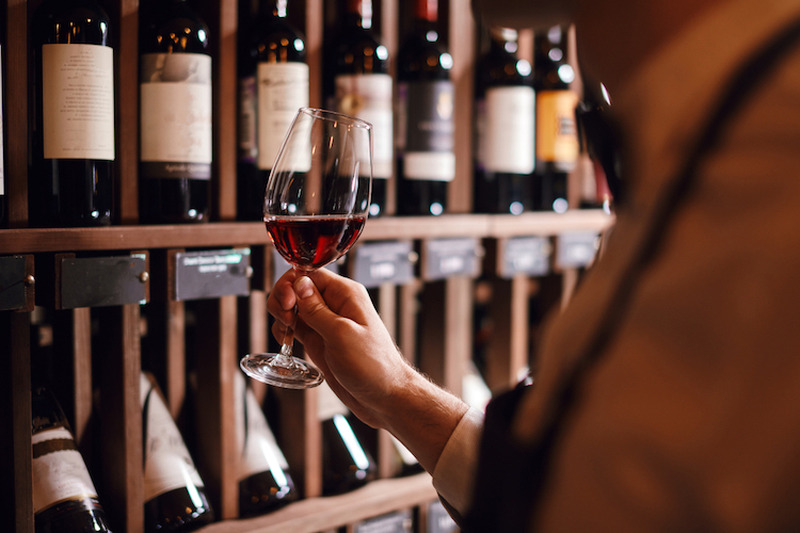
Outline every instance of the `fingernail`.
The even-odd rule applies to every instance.
[[[309,278],[305,276],[301,276],[295,281],[294,288],[296,293],[299,298],[306,298],[310,297],[313,293],[313,282]]]

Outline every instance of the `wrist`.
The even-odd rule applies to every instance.
[[[422,466],[430,472],[435,466],[441,452],[451,435],[468,409],[468,405],[455,395],[433,383],[425,376],[409,365],[401,372],[381,403],[379,417],[382,427],[394,435],[415,455]]]

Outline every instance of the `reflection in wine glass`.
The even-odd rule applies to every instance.
[[[372,127],[369,123],[343,114],[318,109],[302,108],[295,117],[269,176],[264,197],[264,220],[267,231],[276,249],[297,272],[309,272],[325,266],[342,256],[356,241],[364,228],[370,201],[372,174]],[[241,370],[255,379],[274,385],[289,388],[306,388],[319,385],[323,379],[321,373],[307,362],[292,355],[293,332],[290,326],[278,353],[249,354],[240,361]]]

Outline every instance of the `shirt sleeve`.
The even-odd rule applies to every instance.
[[[472,407],[466,412],[448,440],[432,473],[432,481],[435,489],[452,510],[463,516],[470,503],[483,425],[484,413],[479,409]]]

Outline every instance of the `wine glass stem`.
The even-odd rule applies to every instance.
[[[285,368],[290,368],[295,366],[293,358],[294,326],[294,321],[296,320],[297,310],[295,307],[294,312],[294,319],[291,324],[287,327],[283,337],[280,350],[276,358],[274,359],[273,364]]]

